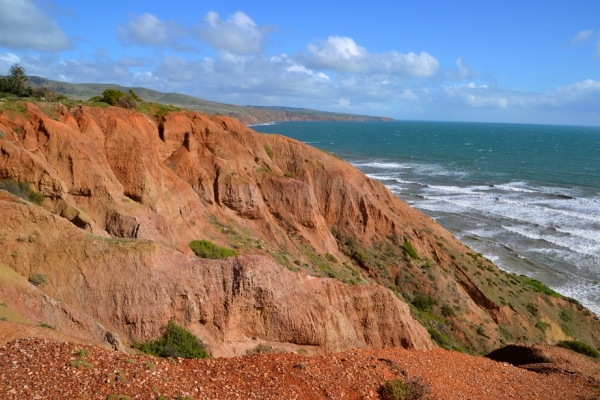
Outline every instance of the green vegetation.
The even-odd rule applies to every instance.
[[[531,303],[528,303],[526,306],[527,311],[532,315],[535,316],[539,315],[538,314],[538,308],[535,304]]]
[[[129,93],[127,94],[121,91],[114,89],[108,88],[103,91],[102,96],[95,96],[89,99],[90,102],[94,102],[99,103],[103,102],[113,106],[116,106],[129,109],[137,109],[138,103],[142,101],[133,90],[129,89]]]
[[[0,78],[0,93],[4,93],[11,94],[18,97],[27,97],[31,95],[32,91],[28,84],[28,78],[23,67],[18,64],[14,64],[10,69],[7,78]]]
[[[172,320],[163,329],[163,335],[157,340],[140,343],[137,342],[133,344],[133,347],[147,354],[163,357],[173,357],[188,358],[192,359],[197,358],[207,358],[211,355],[205,350],[204,344],[193,334],[184,328],[178,325]]]
[[[43,193],[34,191],[30,189],[29,185],[25,182],[19,183],[11,179],[5,179],[0,182],[0,188],[9,192],[15,195],[31,202],[37,205],[41,205],[45,199],[45,195]]]
[[[433,306],[437,304],[436,300],[426,295],[418,295],[412,300],[411,304],[420,311],[431,313],[433,312]]]
[[[271,160],[272,159],[273,159],[274,154],[272,149],[266,144],[264,146],[265,151]]]
[[[197,240],[189,243],[189,246],[196,255],[201,258],[216,259],[222,259],[239,255],[239,253],[235,250],[219,246],[209,241],[205,240]]]
[[[446,318],[452,318],[456,316],[455,312],[453,307],[447,304],[444,304],[441,309],[442,316]]]
[[[536,291],[540,293],[544,293],[553,297],[562,298],[563,296],[556,292],[551,289],[539,281],[535,279],[530,278],[524,275],[520,275],[519,280],[524,284],[532,288]]]
[[[574,340],[562,341],[558,343],[558,346],[565,348],[584,355],[594,358],[600,358],[600,353],[596,349],[586,343]]]
[[[326,257],[327,261],[334,263],[337,263],[338,261],[334,255],[330,253],[326,253]]]
[[[29,282],[35,286],[38,286],[47,282],[47,278],[45,274],[33,274],[28,280]]]
[[[382,400],[412,400],[421,398],[424,393],[423,387],[415,382],[405,382],[401,379],[395,379],[387,382],[378,389]]]
[[[410,257],[411,259],[418,260],[419,258],[417,251],[411,243],[407,241],[406,240],[403,244],[402,248],[404,255]]]
[[[551,325],[543,321],[538,321],[537,323],[536,321],[535,328],[536,328],[543,332],[545,332],[550,326]]]

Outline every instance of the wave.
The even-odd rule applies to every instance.
[[[600,243],[592,241],[581,240],[581,238],[575,238],[568,236],[559,237],[554,235],[542,234],[540,232],[536,232],[529,228],[514,226],[504,226],[503,224],[502,228],[508,231],[522,236],[532,240],[541,240],[551,244],[557,246],[573,251],[593,256],[600,254]]]
[[[259,126],[270,126],[277,125],[277,122],[273,121],[270,122],[262,123],[251,124],[247,125],[248,127]]]

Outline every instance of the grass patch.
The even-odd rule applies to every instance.
[[[540,293],[544,293],[553,297],[562,298],[563,296],[549,288],[541,282],[535,279],[528,277],[524,275],[520,275],[519,280],[524,284],[532,288],[536,291]]]
[[[581,354],[594,358],[600,358],[600,353],[596,349],[589,345],[583,342],[574,340],[570,341],[562,341],[558,343],[558,346],[562,347]]]
[[[239,255],[239,253],[235,250],[219,246],[209,241],[205,240],[197,240],[189,243],[189,246],[196,255],[201,258],[216,259],[222,259]]]
[[[271,160],[273,159],[274,155],[273,151],[266,143],[264,146],[265,151]]]
[[[416,260],[420,259],[419,258],[417,251],[411,243],[407,241],[405,241],[402,246],[402,248],[404,255]]]
[[[45,199],[45,194],[31,190],[28,183],[24,182],[19,183],[11,179],[5,179],[0,182],[0,188],[17,196],[24,199],[29,201],[37,205],[41,205]]]
[[[153,355],[166,358],[169,357],[175,357],[195,359],[196,358],[208,358],[210,355],[206,350],[202,341],[186,329],[178,325],[172,320],[163,329],[164,331],[162,337],[156,340],[139,343],[140,342],[134,342],[133,347],[147,354]]]
[[[536,328],[543,332],[545,332],[550,326],[550,324],[543,321],[538,321],[537,323],[536,321],[535,328]]]

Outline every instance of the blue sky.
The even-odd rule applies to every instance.
[[[376,1],[257,1],[134,1],[0,0],[0,74],[5,74],[13,63],[20,63],[28,74],[72,82],[108,82],[188,94],[206,99],[243,105],[277,105],[386,116],[401,119],[600,125],[600,1]]]

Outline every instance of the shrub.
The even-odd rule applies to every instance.
[[[545,332],[550,326],[550,324],[543,321],[538,321],[535,325],[536,328],[543,332]]]
[[[586,343],[574,340],[570,341],[562,341],[558,343],[558,346],[565,348],[584,355],[594,358],[600,358],[600,353],[596,349]]]
[[[526,306],[527,311],[529,311],[533,316],[537,316],[538,314],[538,308],[535,304],[531,303],[528,303]]]
[[[35,286],[38,286],[42,284],[46,283],[47,279],[46,275],[42,274],[33,274],[28,280],[29,282]]]
[[[45,198],[45,194],[31,190],[28,184],[24,182],[19,183],[11,179],[5,179],[0,182],[0,188],[9,192],[15,195],[31,202],[37,205],[41,205]]]
[[[225,258],[240,255],[236,250],[218,246],[211,242],[206,240],[197,240],[189,243],[189,246],[192,250],[198,257],[212,259],[223,259]]]
[[[411,243],[407,241],[405,241],[402,247],[404,255],[416,260],[420,259],[419,258],[417,251]]]
[[[444,316],[446,318],[451,318],[455,316],[455,312],[452,306],[446,304],[442,306],[441,310],[442,316]]]
[[[162,337],[154,341],[149,341],[141,343],[134,343],[133,347],[144,352],[144,353],[166,358],[167,357],[193,358],[207,358],[210,356],[201,340],[184,328],[178,325],[172,320],[163,329],[164,331]]]
[[[565,310],[561,310],[559,313],[559,317],[563,322],[567,323],[572,321],[571,316],[570,318],[569,312]]]
[[[383,400],[411,400],[420,399],[425,393],[425,388],[416,381],[412,381],[406,382],[401,379],[395,379],[387,382],[379,388],[379,394]]]
[[[271,160],[272,159],[273,159],[274,154],[271,148],[266,144],[264,146],[265,151]]]
[[[330,253],[326,253],[326,259],[330,262],[335,263],[339,262],[338,261],[335,256]]]
[[[284,176],[288,178],[293,178],[293,176],[294,176],[292,172],[288,171],[286,172],[285,172]]]
[[[411,304],[416,308],[421,311],[430,313],[433,312],[433,306],[437,304],[436,300],[426,295],[418,295],[412,300]]]

